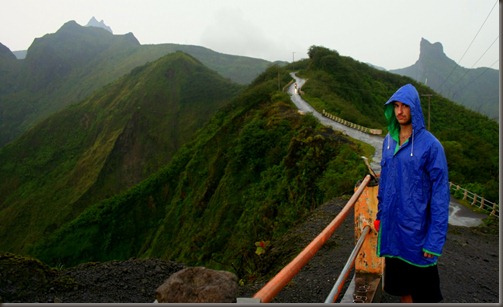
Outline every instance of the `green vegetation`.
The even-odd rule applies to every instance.
[[[318,110],[323,110],[349,121],[365,127],[383,129],[386,125],[385,119],[383,115],[384,105],[390,95],[406,82],[411,82],[408,79],[381,71],[347,57],[341,56],[336,52],[323,47],[312,46],[309,51],[310,61],[307,68],[301,71],[301,75],[308,80],[303,87],[305,100]]]
[[[272,65],[245,87],[232,83],[208,69],[194,57],[178,52],[132,70],[130,74],[106,86],[86,100],[53,115],[10,144],[0,149],[0,210],[0,250],[34,256],[53,266],[70,266],[83,262],[127,259],[133,257],[156,257],[236,272],[240,278],[278,269],[257,254],[256,242],[270,242],[269,249],[290,229],[321,204],[333,198],[352,195],[355,182],[365,177],[367,170],[360,156],[371,156],[370,147],[323,126],[311,114],[301,115],[282,89],[291,82],[290,71],[296,71],[308,80],[304,88],[304,98],[316,107],[364,126],[384,129],[383,103],[404,83],[413,83],[421,93],[434,93],[430,89],[407,78],[377,70],[325,48],[313,46],[309,51],[310,58],[283,67]],[[478,188],[477,193],[489,199],[498,199],[498,129],[494,121],[439,97],[432,109],[430,130],[440,139],[447,153],[451,182]],[[427,101],[423,100],[423,109],[427,117]]]
[[[91,27],[82,27],[73,20],[63,25],[56,33],[48,34],[41,38],[37,38],[29,48],[26,59],[18,60],[7,58],[14,55],[6,48],[0,51],[0,82],[0,108],[9,112],[0,112],[0,147],[8,143],[48,116],[68,106],[82,101],[104,86],[127,74],[137,67],[153,62],[166,55],[180,51],[190,54],[206,66],[238,84],[248,84],[273,63],[264,60],[218,53],[203,47],[173,44],[141,45],[131,33],[123,35],[114,35],[103,29]]]
[[[123,259],[133,256],[166,258],[194,265],[198,264],[234,270],[242,276],[257,259],[255,242],[273,239],[281,235],[312,209],[335,195],[351,194],[356,181],[364,176],[365,168],[361,160],[361,148],[338,133],[321,126],[314,117],[299,115],[286,94],[276,91],[278,70],[282,77],[282,83],[290,81],[287,72],[275,66],[265,73],[230,105],[226,107],[200,132],[195,140],[181,149],[167,166],[131,190],[92,206],[76,219],[60,229],[32,250],[36,256],[50,263],[63,263],[70,265],[85,261],[101,261],[109,259]]]
[[[18,252],[25,250],[31,243],[50,233],[78,215],[91,204],[119,193],[145,179],[169,161],[177,150],[203,126],[219,108],[225,105],[241,90],[241,86],[232,83],[206,68],[194,58],[180,52],[166,56],[151,64],[133,70],[131,74],[106,87],[81,103],[70,107],[52,116],[32,129],[14,142],[0,149],[0,177],[5,179],[0,182],[0,238],[2,250]]]

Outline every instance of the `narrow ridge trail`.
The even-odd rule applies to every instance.
[[[376,135],[371,135],[336,122],[324,116],[302,99],[295,89],[295,85],[293,84],[287,89],[292,101],[300,111],[312,113],[323,125],[332,127],[335,130],[340,131],[353,138],[369,144],[375,148],[375,151],[370,164],[372,168],[376,173],[380,173],[381,150],[384,137]],[[298,91],[300,91],[306,80],[301,78],[297,77],[295,73],[290,74],[297,84]]]

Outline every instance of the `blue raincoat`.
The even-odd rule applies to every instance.
[[[388,122],[388,133],[383,142],[380,179],[378,194],[378,211],[376,219],[380,221],[378,237],[377,255],[383,257],[397,257],[411,264],[421,267],[435,265],[441,253],[445,242],[448,225],[450,195],[449,188],[447,163],[443,148],[439,141],[425,128],[418,92],[413,85],[407,84],[398,89],[385,104],[385,115]],[[410,107],[413,131],[411,137],[400,146],[398,141],[400,126],[394,115],[394,101],[402,102]],[[433,258],[424,257],[423,252],[434,254]]]

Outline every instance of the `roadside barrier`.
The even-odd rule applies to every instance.
[[[327,241],[341,224],[353,207],[355,211],[355,236],[360,238],[347,263],[326,300],[333,302],[338,298],[348,274],[354,265],[355,271],[355,276],[352,283],[353,287],[349,286],[348,291],[353,288],[360,289],[365,289],[365,296],[352,293],[344,300],[351,300],[351,302],[372,302],[380,290],[382,271],[382,259],[377,257],[375,252],[377,236],[375,231],[369,232],[377,211],[377,194],[378,186],[374,184],[368,186],[373,178],[368,174],[355,189],[355,192],[344,207],[328,226],[288,264],[267,283],[251,298],[238,298],[238,303],[243,302],[266,303],[271,302],[274,298],[295,276]]]
[[[383,130],[379,129],[374,129],[365,127],[351,122],[331,114],[323,110],[322,115],[332,120],[349,127],[365,133],[376,135],[381,135]]]
[[[499,204],[490,201],[455,184],[449,181],[449,187],[451,192],[455,198],[460,198],[460,199],[469,201],[472,206],[475,206],[493,216],[499,217]]]
[[[354,267],[355,260],[357,255],[360,251],[364,241],[370,229],[368,225],[364,227],[364,230],[351,254],[342,271],[328,296],[327,296],[325,303],[332,303],[336,301],[344,285],[344,282],[347,278],[351,269]],[[356,299],[361,300],[361,296]]]

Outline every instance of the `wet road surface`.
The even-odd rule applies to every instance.
[[[340,131],[351,137],[372,145],[375,149],[374,154],[371,160],[370,164],[372,168],[376,173],[380,173],[381,150],[384,137],[368,134],[349,127],[334,121],[324,116],[316,110],[305,101],[301,97],[295,90],[294,83],[289,87],[288,92],[291,96],[292,101],[300,111],[307,113],[312,113],[315,117],[319,119],[322,124],[332,127],[335,130]],[[300,90],[306,80],[298,77],[293,73],[289,74],[296,80],[298,90]]]
[[[488,217],[488,214],[478,213],[473,211],[457,202],[452,196],[451,199],[449,209],[449,224],[457,226],[461,226],[470,227],[479,226],[482,222],[483,219]]]

